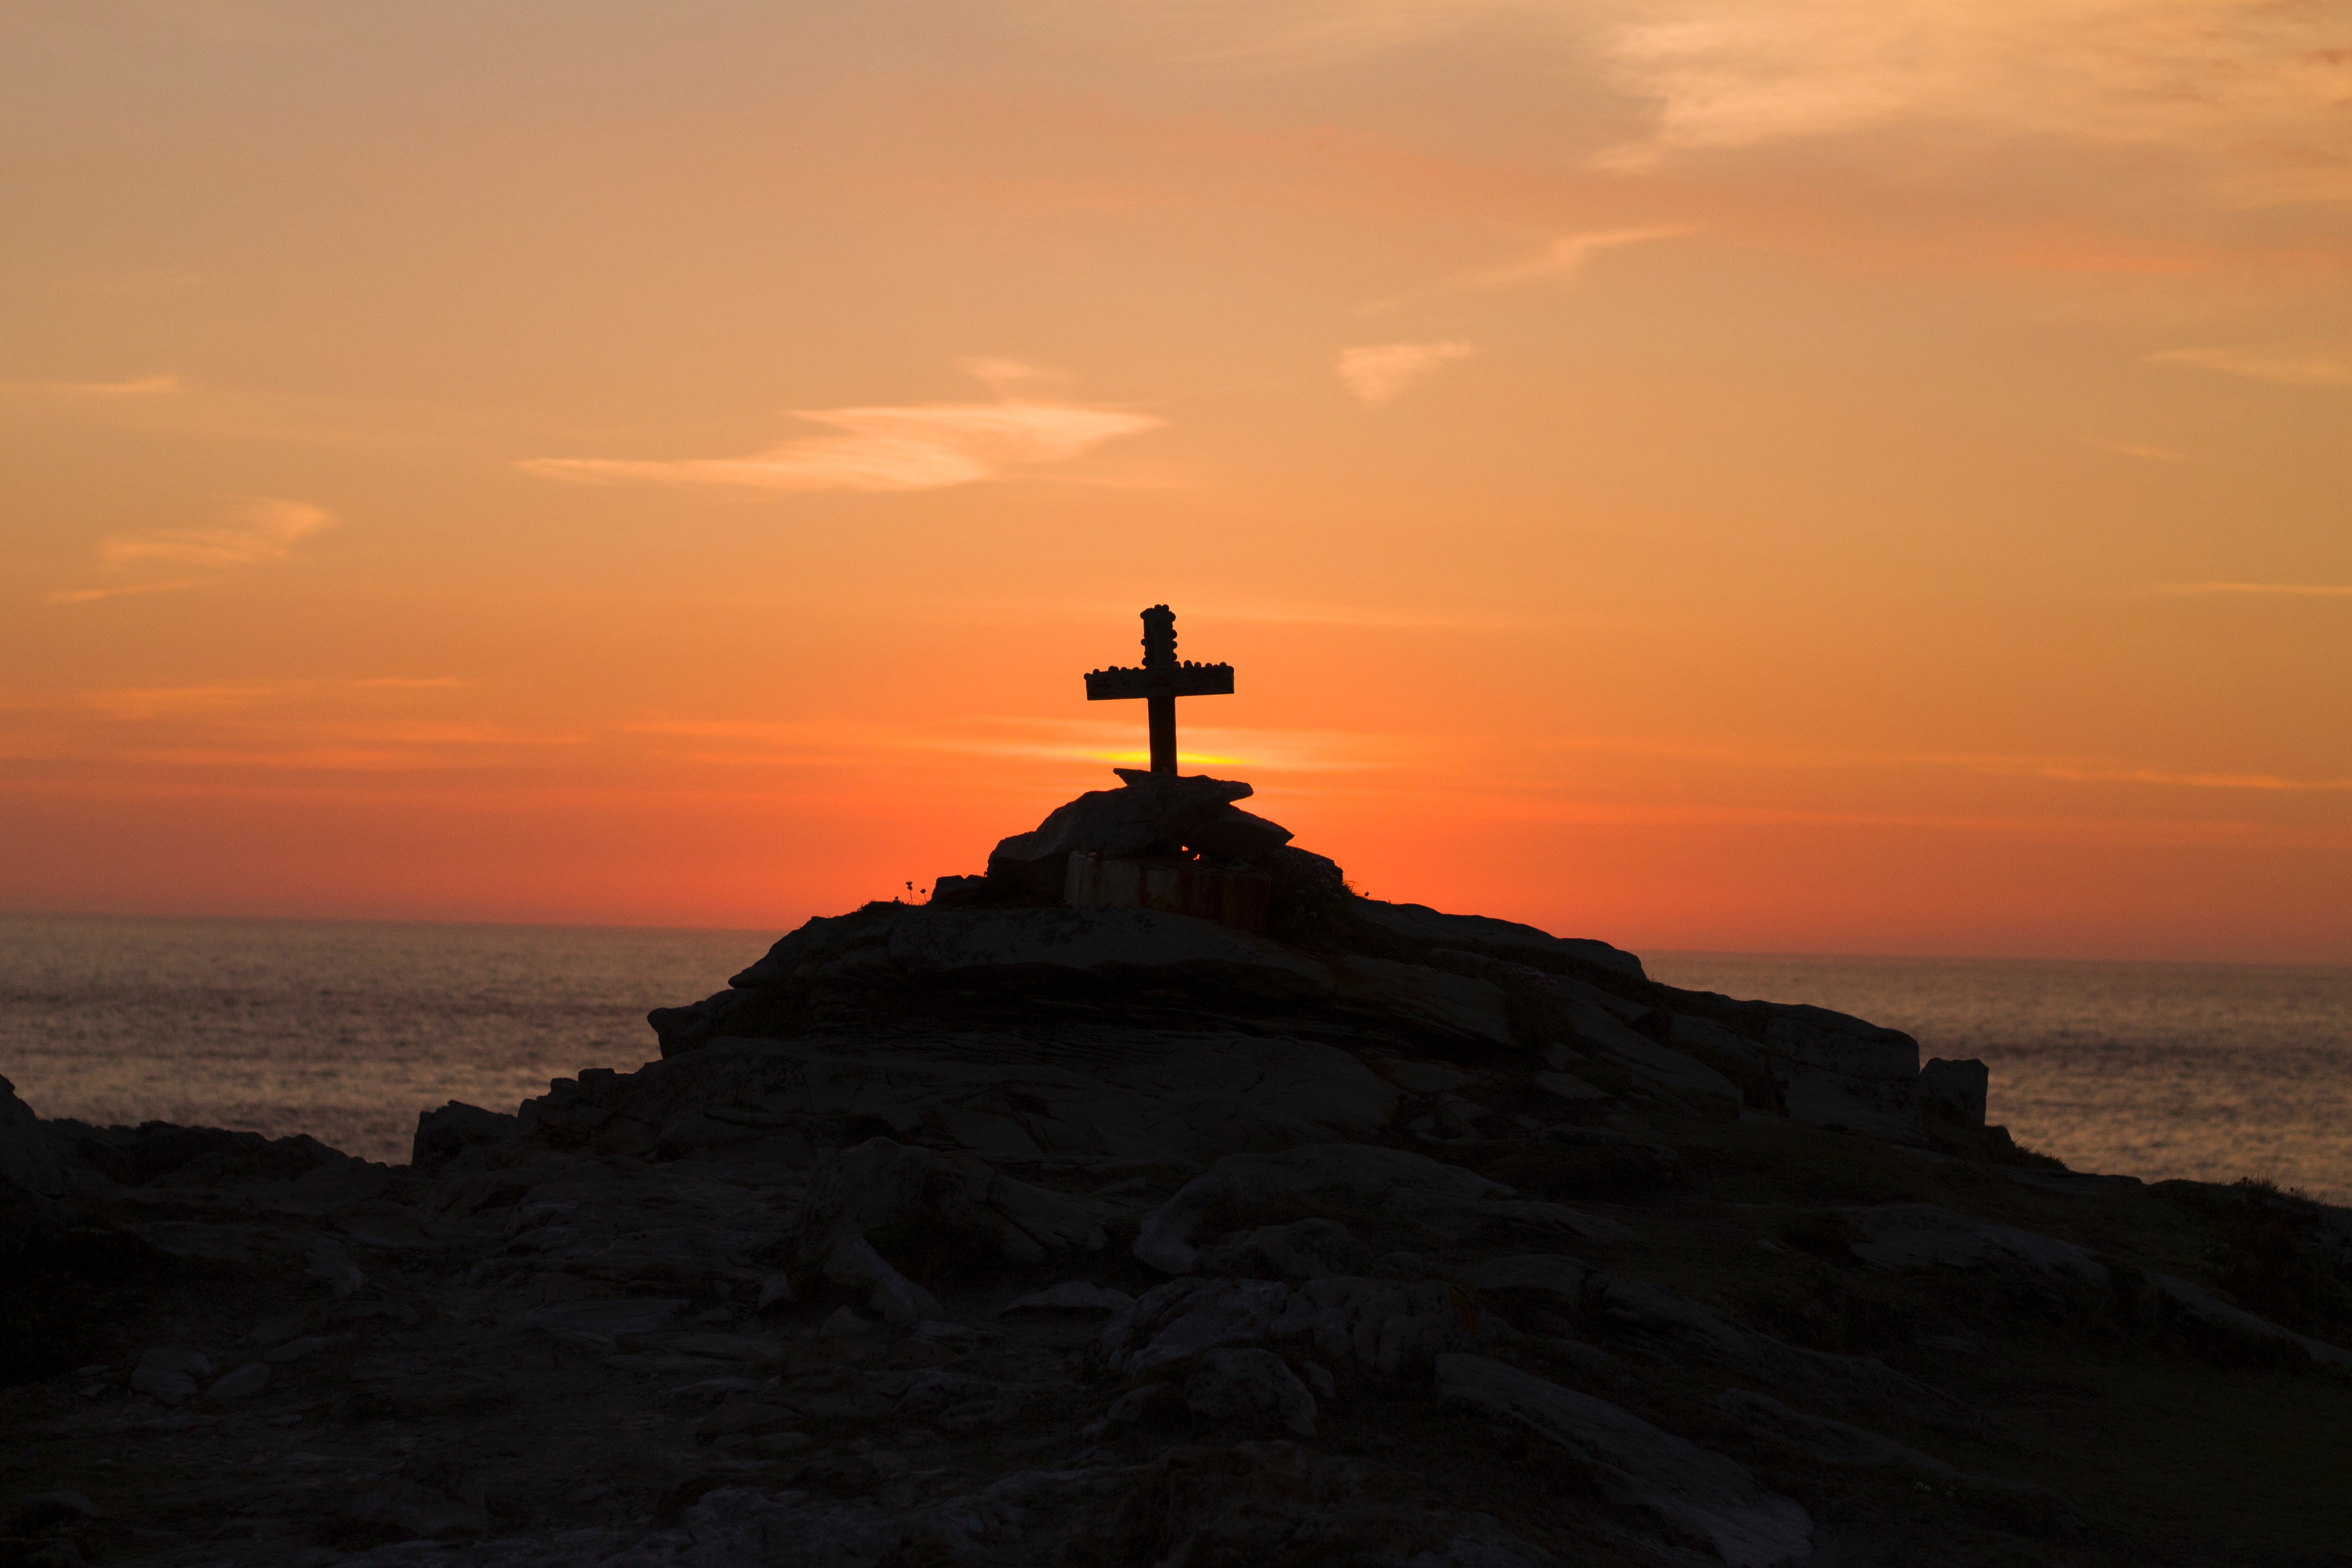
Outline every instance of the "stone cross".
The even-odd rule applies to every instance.
[[[1146,699],[1148,707],[1151,773],[1174,776],[1178,771],[1174,700],[1180,696],[1229,694],[1234,691],[1234,672],[1229,664],[1179,663],[1175,656],[1174,612],[1163,604],[1139,612],[1144,625],[1142,668],[1112,668],[1089,671],[1085,675],[1088,700]]]

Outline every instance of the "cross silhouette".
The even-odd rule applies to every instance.
[[[1088,700],[1142,699],[1147,700],[1151,773],[1172,775],[1178,773],[1174,700],[1180,696],[1231,694],[1234,691],[1234,672],[1229,664],[1179,663],[1175,656],[1174,612],[1163,604],[1139,612],[1144,625],[1142,668],[1113,668],[1089,671],[1085,675]]]

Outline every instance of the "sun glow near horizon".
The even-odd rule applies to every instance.
[[[566,17],[507,4],[340,13],[256,3],[17,10],[0,22],[8,247],[0,705],[0,907],[776,926],[956,870],[1144,752],[1135,704],[1084,705],[1083,670],[1134,659],[1138,608],[1172,604],[1184,657],[1234,664],[1237,692],[1179,704],[1186,764],[1250,779],[1252,805],[1378,892],[1659,949],[2352,960],[2352,307],[2351,33],[2340,7],[2213,0],[2079,0],[2009,9],[1804,0],[1137,7],[1074,15],[959,0],[765,13],[714,0]]]

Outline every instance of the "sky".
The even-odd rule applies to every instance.
[[[196,0],[24,0],[0,13],[0,908],[783,928],[961,872],[1144,749],[1141,706],[1084,701],[1083,671],[1137,660],[1141,607],[1172,605],[1184,658],[1233,662],[1237,693],[1181,704],[1185,767],[1229,777],[1366,891],[1645,948],[2352,963],[2352,10],[2298,0],[1191,0],[415,1],[394,7]]]

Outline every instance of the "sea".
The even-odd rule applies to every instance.
[[[454,1099],[502,1110],[589,1066],[631,1069],[658,1054],[645,1011],[702,998],[765,951],[777,933],[738,931],[0,914],[0,1073],[39,1114],[107,1124],[159,1121],[310,1135],[373,1161],[405,1161],[418,1112]],[[1913,1034],[1927,1057],[1980,1058],[1991,1068],[1990,1115],[2021,1142],[2080,1170],[2215,1181],[2262,1177],[2333,1203],[2352,1203],[2352,967],[1656,952],[1643,955],[1652,976],[1680,986],[1831,1007]]]

